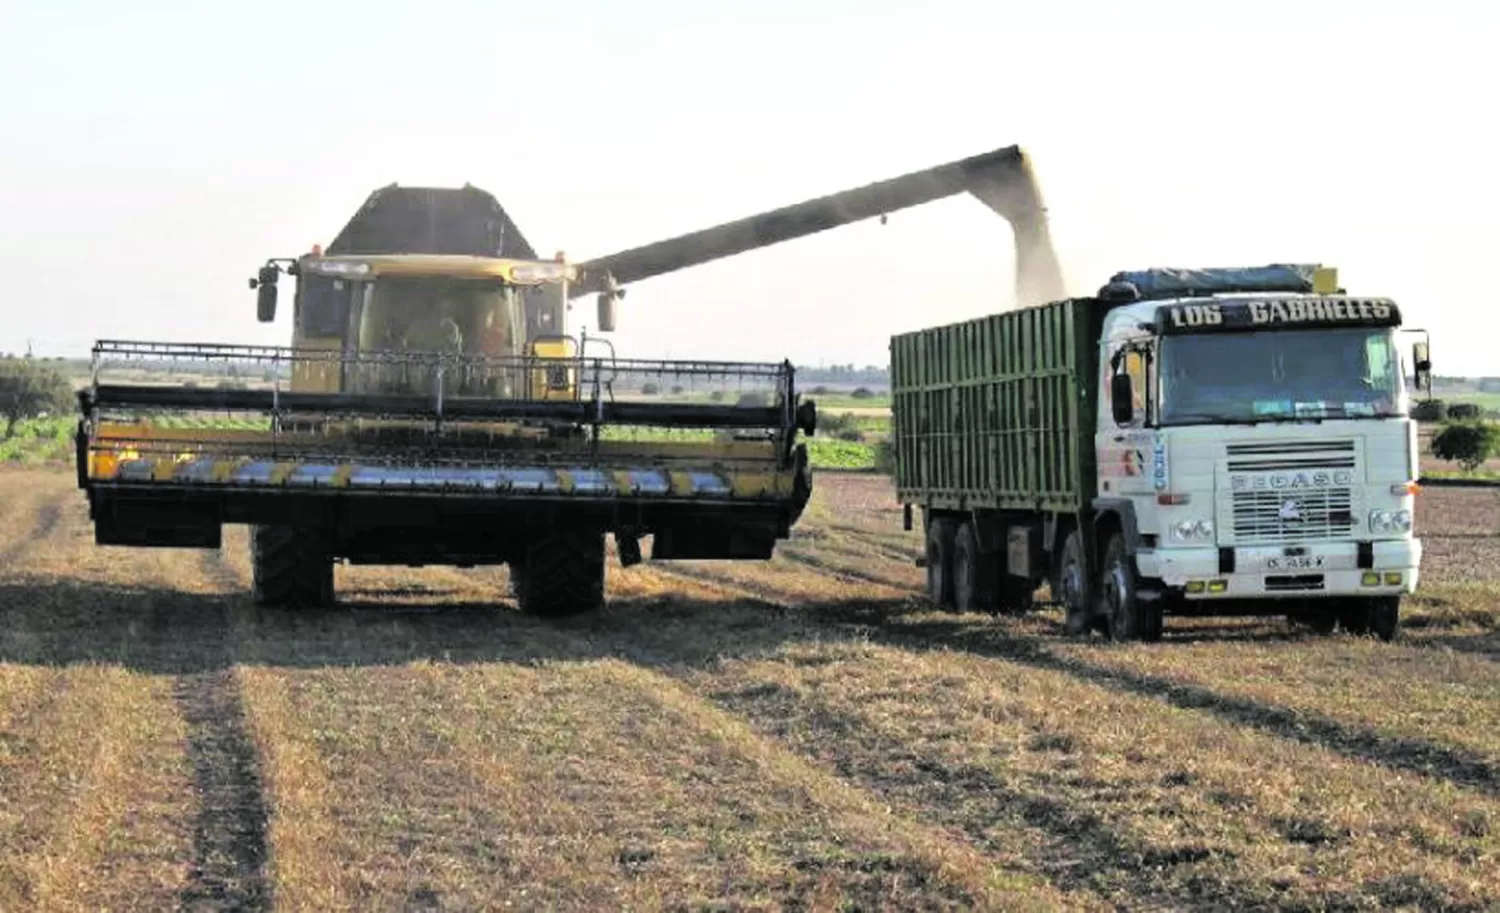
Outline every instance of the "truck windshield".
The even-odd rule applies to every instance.
[[[1161,425],[1341,418],[1398,417],[1404,381],[1390,329],[1325,329],[1175,336],[1163,338],[1160,348]]]

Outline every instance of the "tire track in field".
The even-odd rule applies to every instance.
[[[654,568],[658,572],[714,587],[728,594],[761,602],[779,613],[795,612],[821,624],[857,629],[869,637],[902,649],[964,649],[979,655],[1042,670],[1060,672],[1088,684],[1165,703],[1292,742],[1320,747],[1353,760],[1371,763],[1399,773],[1414,774],[1494,797],[1500,797],[1500,767],[1492,759],[1465,749],[1418,738],[1387,735],[1324,715],[1224,694],[1207,687],[1101,665],[1050,651],[1043,639],[988,625],[968,630],[955,629],[952,622],[905,621],[893,626],[877,600],[852,600],[842,605],[822,605],[769,585],[740,580],[702,569]]]
[[[60,526],[62,514],[61,494],[47,500],[35,507],[30,529],[0,550],[0,571],[12,570],[9,565],[54,535]]]
[[[1101,875],[1115,882],[1121,903],[1170,908],[1174,898],[1161,875],[1178,867],[1207,867],[1196,883],[1197,901],[1245,909],[1264,899],[1253,882],[1209,873],[1224,859],[1224,850],[1180,839],[1165,844],[1117,828],[1074,797],[1057,795],[1035,776],[1008,779],[976,763],[955,768],[915,746],[904,744],[850,711],[817,699],[809,703],[794,699],[792,690],[773,684],[711,685],[716,674],[646,662],[707,708],[741,722],[773,751],[789,754],[829,776],[878,808],[888,808],[907,828],[953,840],[989,861],[1005,860],[1006,869],[1040,876],[1060,891],[1077,898],[1099,898]],[[797,614],[798,599],[793,594],[762,584],[740,581],[703,568],[651,566],[651,573],[719,593],[741,603],[769,609],[784,617]],[[1021,839],[995,830],[996,821],[1024,826],[1034,837]],[[660,643],[634,643],[646,660],[662,651]],[[1028,840],[1040,840],[1041,851],[1027,850]],[[804,620],[823,625],[828,620],[814,615]]]
[[[262,784],[260,759],[248,729],[240,681],[234,667],[229,594],[206,597],[213,602],[213,618],[192,628],[206,641],[201,646],[209,660],[202,669],[177,675],[172,694],[187,725],[187,752],[193,771],[200,805],[192,829],[193,856],[188,881],[179,898],[184,909],[270,910],[271,888],[265,872],[268,855],[269,810]],[[240,583],[221,551],[202,553],[197,574],[218,588],[238,591]],[[203,604],[185,606],[185,611],[202,612]]]

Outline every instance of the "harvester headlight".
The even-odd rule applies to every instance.
[[[1183,520],[1174,525],[1172,529],[1173,537],[1178,540],[1188,542],[1210,540],[1213,535],[1213,524],[1206,520]]]
[[[567,278],[569,267],[564,263],[555,263],[537,262],[518,264],[512,267],[511,274],[512,280],[518,282],[534,282],[557,281]]]
[[[313,264],[316,271],[322,273],[332,275],[363,276],[371,270],[367,262],[356,261],[321,260]]]
[[[1395,512],[1392,519],[1392,524],[1395,529],[1402,532],[1406,532],[1411,530],[1413,525],[1413,519],[1411,511],[1404,509]]]

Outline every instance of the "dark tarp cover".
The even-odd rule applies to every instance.
[[[1127,282],[1133,284],[1144,299],[1240,292],[1272,292],[1305,293],[1314,291],[1314,274],[1318,266],[1309,264],[1273,264],[1259,267],[1203,268],[1157,268],[1135,271],[1122,271],[1111,277],[1111,282]]]

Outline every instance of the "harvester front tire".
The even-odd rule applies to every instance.
[[[524,613],[545,618],[560,618],[598,611],[604,605],[605,539],[603,534],[562,531],[541,534],[528,545],[517,587],[519,606]]]
[[[278,526],[253,526],[250,532],[252,559],[252,598],[257,605],[271,607],[318,607],[330,605],[334,599],[334,576],[333,563],[317,536],[292,527]]]

